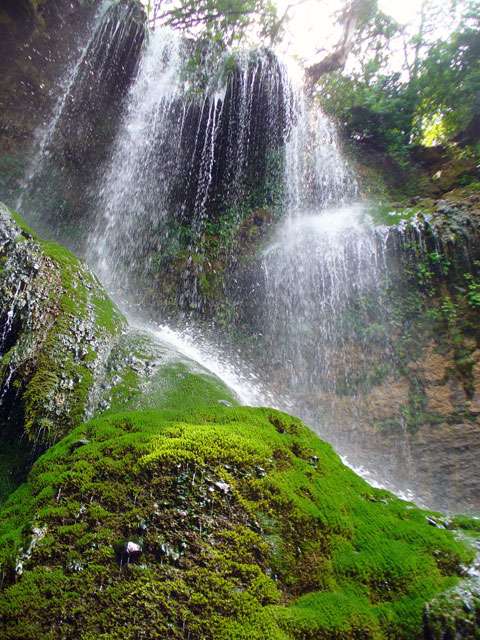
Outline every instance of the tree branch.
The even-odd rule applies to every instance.
[[[307,86],[312,89],[322,76],[333,71],[344,69],[349,54],[354,44],[354,37],[359,27],[366,12],[371,4],[371,0],[352,0],[349,6],[344,11],[340,21],[343,25],[343,31],[342,36],[332,52],[326,56],[320,61],[312,65],[306,69],[306,74]]]

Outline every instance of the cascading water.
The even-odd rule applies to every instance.
[[[298,88],[292,95],[292,124],[285,150],[284,200],[283,207],[287,217],[299,216],[309,211],[314,212],[329,206],[337,206],[346,201],[352,201],[357,192],[357,184],[353,174],[341,155],[334,126],[320,110],[309,106],[302,91]]]
[[[183,129],[186,112],[185,106],[175,102],[181,90],[179,80],[182,56],[180,39],[172,32],[156,31],[141,61],[137,78],[131,89],[126,112],[114,147],[111,161],[100,186],[99,208],[100,214],[92,234],[90,261],[97,266],[97,270],[103,280],[111,286],[126,285],[125,274],[135,268],[139,259],[143,260],[148,253],[147,241],[151,238],[161,237],[159,230],[165,218],[172,175],[178,172],[179,152],[179,136]],[[147,229],[151,230],[148,236],[142,232]]]
[[[360,433],[352,440],[357,421],[357,397],[371,382],[372,363],[388,367],[392,319],[386,300],[389,283],[388,244],[392,238],[385,228],[374,226],[362,205],[356,204],[358,190],[354,174],[342,157],[332,123],[292,85],[285,66],[269,52],[263,50],[226,57],[211,67],[208,83],[189,73],[185,65],[191,45],[165,29],[151,34],[143,47],[143,28],[136,18],[110,13],[83,55],[92,62],[80,62],[43,145],[43,155],[30,186],[33,196],[42,176],[58,163],[62,172],[72,163],[73,173],[60,181],[65,192],[76,194],[83,188],[88,196],[78,197],[77,207],[85,207],[90,216],[82,226],[89,231],[87,258],[122,306],[161,309],[160,323],[173,317],[202,318],[205,301],[204,265],[213,259],[206,238],[219,236],[225,219],[237,233],[247,217],[278,221],[270,242],[251,263],[248,286],[253,304],[242,302],[247,320],[258,334],[255,363],[270,386],[267,393],[237,361],[211,349],[204,334],[190,331],[180,333],[164,326],[156,332],[156,338],[201,363],[226,381],[243,401],[281,406],[303,417],[354,463],[368,464],[372,458],[372,447],[363,458],[360,451],[371,434]],[[117,59],[117,71],[124,73],[125,50],[132,62],[121,83],[125,99],[115,105],[112,131],[99,142],[93,120],[112,84],[119,82],[105,73]],[[72,120],[81,113],[82,101],[90,106],[80,120],[79,137],[86,131],[101,157],[72,187],[71,175],[83,174],[80,167],[92,150],[72,135]],[[412,478],[408,444],[403,452],[392,454],[404,468],[403,488],[408,488]],[[234,281],[238,258],[235,245],[223,248]],[[162,292],[168,285],[175,289],[175,310],[162,305]],[[105,79],[105,85],[89,86],[89,76]],[[53,223],[36,207],[44,222]],[[224,283],[225,299],[232,293]]]
[[[198,288],[204,256],[202,252],[202,236],[206,225],[226,214],[241,218],[238,209],[251,199],[255,188],[263,188],[263,193],[257,196],[257,204],[274,198],[267,185],[272,172],[279,171],[274,159],[281,151],[286,133],[290,125],[291,89],[285,70],[270,52],[259,51],[237,56],[232,67],[231,58],[224,58],[211,69],[211,81],[199,88],[187,77],[184,62],[188,57],[188,45],[172,32],[161,29],[152,35],[128,98],[128,106],[116,141],[109,168],[101,181],[97,221],[90,244],[95,246],[89,258],[112,288],[135,289],[136,281],[144,281],[155,269],[155,265],[176,244],[181,246],[186,257],[183,280],[179,285],[178,303],[183,310],[199,309],[202,303]]]
[[[21,211],[25,210],[34,223],[46,233],[53,233],[71,244],[71,221],[87,214],[90,207],[87,185],[91,182],[91,172],[96,170],[110,134],[105,132],[104,118],[114,122],[118,117],[118,109],[122,96],[122,87],[129,82],[134,72],[145,34],[144,15],[137,4],[128,0],[118,3],[103,0],[86,35],[86,43],[74,64],[67,69],[61,84],[62,89],[49,123],[38,131],[32,162],[27,170],[22,190],[15,207]]]
[[[322,389],[326,391],[336,390],[341,385],[347,389],[352,375],[358,375],[358,371],[352,371],[352,349],[360,349],[363,341],[359,331],[375,322],[380,323],[385,309],[382,298],[385,267],[385,230],[372,227],[361,205],[350,205],[342,208],[325,210],[288,217],[277,231],[274,241],[264,252],[262,264],[265,277],[266,299],[266,320],[265,333],[269,352],[274,353],[276,362],[281,362],[282,372],[288,374],[289,390],[301,394],[306,400],[311,393],[320,397]]]
[[[278,398],[288,391],[290,409],[302,416],[343,453],[355,462],[358,451],[352,451],[352,443],[339,435],[356,430],[356,410],[355,395],[368,385],[367,373],[375,361],[380,367],[390,356],[390,336],[386,328],[390,320],[387,299],[388,276],[387,249],[389,234],[387,227],[375,226],[369,216],[365,205],[358,202],[358,189],[354,174],[340,153],[333,126],[318,109],[307,105],[302,98],[296,100],[296,124],[286,145],[284,219],[277,227],[273,239],[262,254],[264,320],[262,328],[265,358],[262,364],[267,370]]]

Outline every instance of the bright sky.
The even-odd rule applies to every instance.
[[[330,51],[339,38],[339,33],[335,26],[335,13],[345,6],[347,0],[274,0],[278,8],[278,15],[282,16],[287,6],[299,4],[290,9],[285,37],[282,43],[278,48],[280,53],[308,65],[321,58],[326,52]],[[419,15],[421,4],[421,0],[378,0],[379,8],[402,25],[417,25],[419,21]],[[403,51],[392,52],[391,62],[392,68],[401,67],[403,59]],[[451,25],[439,24],[439,30],[448,31]],[[149,0],[141,0],[145,5],[149,4]],[[447,7],[449,0],[442,0]]]
[[[315,52],[321,47],[328,49],[334,44],[338,37],[338,33],[333,29],[334,19],[334,13],[344,6],[345,2],[341,0],[307,0],[289,11],[290,19],[284,44],[282,50],[307,61],[315,59]],[[420,0],[379,0],[379,6],[381,10],[402,24],[415,22],[418,15]],[[295,0],[276,0],[280,16],[287,6],[292,4]]]

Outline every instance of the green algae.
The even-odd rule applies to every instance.
[[[0,561],[6,578],[0,601],[0,630],[4,638],[222,638],[316,639],[331,638],[422,638],[422,613],[426,602],[457,582],[460,566],[471,559],[473,553],[447,531],[428,525],[426,513],[384,491],[374,489],[344,466],[328,444],[323,443],[298,420],[274,410],[216,406],[195,408],[187,398],[183,412],[179,395],[173,408],[107,414],[81,426],[48,451],[35,464],[26,483],[10,497],[0,514]],[[32,530],[45,532],[23,563],[23,574],[15,577],[14,566],[32,543]],[[139,560],[130,562],[121,556],[125,541],[138,542],[143,550]]]

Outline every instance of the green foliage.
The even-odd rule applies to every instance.
[[[170,0],[161,3],[154,0],[153,4],[157,4],[156,17],[161,24],[185,31],[192,38],[208,40],[210,46],[218,45],[220,49],[242,41],[250,35],[255,34],[262,40],[268,39],[273,42],[278,37],[280,32],[275,5],[269,0]]]
[[[422,99],[415,114],[427,121],[435,121],[441,125],[441,133],[434,142],[446,142],[460,132],[467,128],[474,117],[480,117],[480,104],[478,100],[478,92],[480,85],[480,5],[478,0],[472,0],[464,3],[465,8],[460,25],[448,40],[436,42],[429,50],[421,66],[418,89]]]
[[[467,283],[467,292],[466,297],[469,305],[474,309],[480,309],[480,282],[474,278],[473,274],[467,273],[463,275]]]
[[[442,300],[440,306],[440,310],[442,317],[446,323],[450,327],[455,326],[457,320],[458,314],[458,309],[455,303],[449,295],[446,295]]]
[[[410,161],[410,150],[414,144],[432,145],[454,143],[457,137],[470,147],[472,154],[479,156],[475,148],[480,110],[478,95],[480,83],[480,6],[477,0],[465,0],[457,5],[461,14],[457,26],[448,38],[435,41],[429,41],[429,33],[436,29],[438,6],[433,3],[423,5],[423,18],[419,31],[408,40],[402,27],[378,12],[363,31],[360,43],[354,50],[355,63],[348,72],[336,72],[322,78],[318,88],[318,96],[325,109],[344,126],[347,138],[356,143],[366,143],[377,149],[385,150],[400,166],[407,167]],[[402,71],[390,69],[389,63],[392,52],[404,48],[406,59]],[[441,20],[455,20],[446,14]],[[414,60],[408,61],[409,54]]]
[[[412,128],[412,121],[417,99],[414,92],[407,91],[401,82],[398,74],[373,76],[368,72],[365,77],[355,75],[351,77],[339,72],[326,76],[321,83],[320,92],[320,100],[326,111],[340,123],[346,136],[354,143],[366,143],[378,148],[386,149],[400,164],[408,163],[408,150]]]

